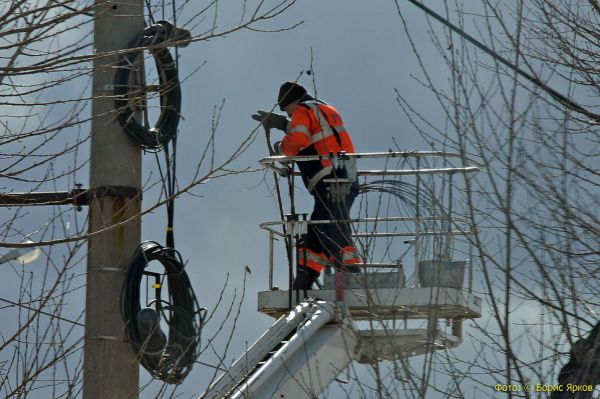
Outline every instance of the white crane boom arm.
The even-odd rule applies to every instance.
[[[203,394],[202,398],[260,399],[265,398],[313,398],[326,388],[329,384],[357,355],[357,336],[352,328],[335,320],[335,307],[330,302],[305,302],[299,305],[287,316],[281,318],[261,336],[251,348],[243,355]]]

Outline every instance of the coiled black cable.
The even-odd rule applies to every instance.
[[[199,307],[180,255],[176,250],[164,247],[153,241],[146,241],[138,246],[128,269],[121,297],[121,313],[127,329],[129,340],[142,366],[154,377],[171,384],[177,384],[183,381],[192,368],[199,354],[201,331],[207,309]],[[140,304],[140,288],[145,270],[150,261],[159,261],[166,271],[169,299],[158,304],[161,311],[151,332],[140,321],[148,311],[156,313],[148,307],[142,310]],[[168,339],[165,338],[159,324],[160,318],[169,326]]]
[[[154,57],[159,77],[160,107],[160,115],[154,127],[148,129],[134,118],[135,104],[139,99],[143,98],[143,89],[130,85],[131,78],[136,72],[135,64],[138,56],[142,51],[138,50],[125,53],[118,62],[114,85],[115,107],[118,111],[117,118],[122,128],[131,140],[146,150],[159,150],[176,136],[180,117],[181,99],[181,92],[176,65],[167,47],[153,47],[172,39],[174,28],[168,21],[158,21],[157,23],[144,29],[143,33],[129,44],[129,48],[136,48],[149,46],[149,51]]]

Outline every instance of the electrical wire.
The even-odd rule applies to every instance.
[[[171,248],[166,248],[153,241],[146,241],[139,245],[131,261],[126,277],[121,296],[121,313],[126,326],[130,342],[143,367],[154,377],[171,384],[177,384],[183,381],[191,370],[199,355],[201,332],[206,315],[206,309],[199,306],[179,253]],[[165,345],[159,350],[149,350],[149,342],[156,332],[147,333],[139,326],[138,318],[141,310],[140,301],[140,288],[145,269],[151,261],[158,261],[164,267],[168,284],[168,302],[157,298],[156,305],[160,312],[160,317],[168,326],[168,338]],[[157,335],[164,336],[159,324]]]
[[[421,190],[417,193],[417,186],[411,183],[397,180],[386,179],[382,179],[363,184],[359,186],[359,193],[363,194],[372,192],[390,194],[398,199],[403,207],[406,214],[416,216],[417,202],[417,197],[419,197],[420,205],[421,209],[429,212],[431,216],[435,216],[436,211],[442,217],[447,217],[438,200],[430,190]],[[423,253],[427,253],[431,250],[433,256],[439,256],[442,247],[444,243],[436,234],[431,237],[426,235],[421,238],[421,249]],[[435,219],[431,220],[425,216],[418,222],[424,232],[440,232],[443,228]]]
[[[177,143],[177,134],[175,134],[171,142],[172,144],[172,157],[170,160],[168,151],[165,151],[165,156],[168,168],[168,189],[167,194],[170,199],[167,203],[167,226],[166,245],[169,247],[175,248],[174,237],[174,231],[173,227],[174,221],[174,214],[175,202],[174,197],[176,189]],[[172,11],[173,25],[177,27],[177,22],[176,1],[171,1]],[[174,49],[175,53],[175,67],[177,71],[179,68],[179,55],[178,48],[176,45]]]
[[[600,115],[590,111],[571,99],[552,88],[537,77],[523,70],[482,43],[455,25],[420,2],[415,0],[407,0],[411,3],[453,31],[478,48],[494,58],[499,62],[508,67],[546,92],[552,97],[559,102],[570,109],[586,116],[596,122],[600,121]],[[399,6],[397,0],[395,5]]]
[[[156,23],[144,29],[143,33],[130,42],[128,47],[137,50],[128,52],[122,55],[117,65],[114,88],[115,102],[115,107],[118,111],[117,118],[122,128],[129,138],[145,150],[156,151],[161,149],[176,136],[180,117],[181,101],[181,91],[177,67],[167,47],[153,47],[172,39],[174,32],[174,27],[168,21],[157,21]],[[135,119],[134,115],[137,99],[144,97],[144,89],[130,85],[133,76],[137,71],[136,64],[137,58],[142,52],[138,47],[149,47],[149,52],[153,55],[159,76],[160,108],[160,115],[154,127],[148,129]]]

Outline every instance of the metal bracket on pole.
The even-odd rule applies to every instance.
[[[142,191],[134,187],[122,186],[100,186],[88,189],[84,189],[78,184],[76,188],[70,191],[58,192],[39,192],[0,194],[0,207],[21,206],[60,205],[76,205],[80,211],[82,206],[87,206],[92,198],[96,198],[108,196],[115,197],[125,197],[132,198],[137,197],[142,198]]]

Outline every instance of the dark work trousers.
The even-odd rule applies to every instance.
[[[306,239],[305,246],[310,250],[336,259],[335,264],[336,268],[341,266],[341,250],[347,246],[353,245],[353,241],[351,238],[351,224],[347,221],[350,217],[349,212],[354,201],[358,193],[358,180],[353,182],[349,192],[341,202],[334,202],[330,192],[330,184],[322,181],[317,184],[311,193],[314,199],[314,207],[311,217],[311,221],[328,220],[336,221],[329,224],[309,224]]]

